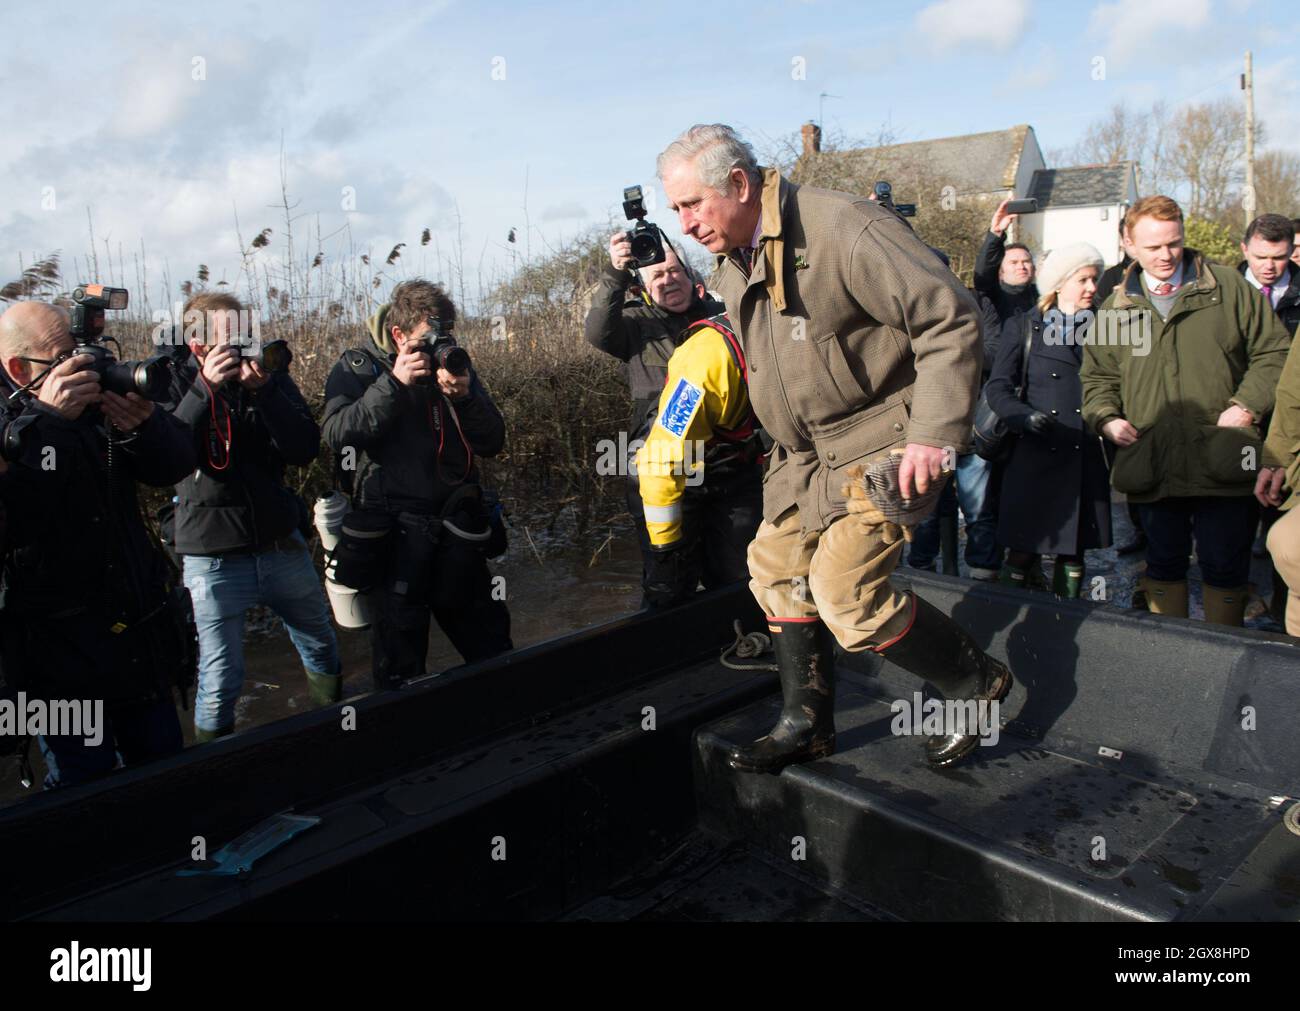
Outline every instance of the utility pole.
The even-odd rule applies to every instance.
[[[1253,87],[1253,64],[1251,51],[1245,51],[1245,71],[1241,79],[1241,87],[1245,94],[1246,111],[1245,116],[1245,197],[1243,201],[1247,227],[1256,214],[1257,201],[1255,191],[1254,152],[1255,133]]]

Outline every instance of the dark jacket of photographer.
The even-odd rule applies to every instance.
[[[602,274],[585,323],[586,339],[594,347],[623,361],[633,403],[633,412],[629,427],[629,441],[648,432],[651,412],[658,404],[667,376],[668,362],[690,324],[725,312],[725,306],[716,300],[695,298],[684,313],[669,313],[645,297],[628,298],[628,289],[636,279],[630,271],[616,269],[608,263]]]
[[[370,339],[363,348],[346,351],[327,379],[323,433],[351,487],[353,509],[379,509],[394,515],[401,512],[431,515],[440,513],[450,493],[461,484],[477,484],[480,480],[475,458],[496,456],[504,446],[505,428],[503,417],[472,369],[469,395],[454,401],[442,394],[432,379],[429,386],[407,387],[391,374],[397,353],[386,324],[388,305],[368,321]]]
[[[115,433],[111,448],[103,416],[93,407],[71,422],[24,393],[17,401],[0,406],[0,430],[16,423],[21,431],[20,450],[0,479],[7,522],[3,596],[5,668],[18,687],[50,697],[97,698],[114,701],[161,696],[174,683],[180,661],[175,627],[164,605],[171,574],[163,554],[141,519],[136,482],[160,488],[171,486],[196,466],[193,445],[183,425],[160,408],[131,433]],[[12,391],[6,378],[0,378],[5,393]]]
[[[234,551],[265,550],[300,527],[306,515],[300,499],[285,483],[286,465],[307,466],[318,456],[321,434],[308,406],[288,372],[270,372],[268,382],[256,391],[230,381],[216,390],[215,395],[201,375],[199,361],[186,347],[179,345],[173,351],[174,370],[169,402],[163,406],[190,428],[197,467],[176,486],[175,547],[180,555],[217,555]],[[224,446],[228,425],[229,447]]]
[[[1032,311],[1039,297],[1036,283],[1032,280],[1023,285],[1007,285],[1000,280],[1000,269],[1006,254],[1006,237],[988,231],[978,252],[973,272],[973,284],[974,290],[990,299],[996,308],[1000,325],[1016,314]]]

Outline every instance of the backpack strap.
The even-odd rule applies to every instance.
[[[730,324],[726,312],[692,322],[686,330],[693,331],[699,328],[707,326],[719,332],[723,337],[735,364],[739,368],[746,383],[748,382],[748,372],[744,352],[736,335]]]
[[[368,351],[362,348],[348,348],[342,354],[340,359],[352,373],[368,385],[381,375],[385,367]]]

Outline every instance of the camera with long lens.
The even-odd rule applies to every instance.
[[[645,222],[646,211],[641,186],[633,186],[624,189],[623,209],[628,220],[636,220],[636,224],[629,233],[633,265],[640,268],[663,262],[666,258],[663,236],[657,225]]]
[[[917,205],[912,203],[898,204],[893,201],[891,184],[885,181],[878,181],[874,187],[875,200],[880,206],[884,207],[905,218],[915,217],[917,213]]]
[[[267,373],[280,372],[287,372],[293,359],[293,355],[286,340],[278,339],[263,344],[260,353],[254,361]]]
[[[467,351],[459,346],[451,331],[451,326],[444,323],[440,317],[431,314],[425,318],[430,329],[409,347],[413,353],[426,353],[430,355],[435,369],[444,369],[453,375],[460,376],[468,374],[470,370],[470,358]],[[431,377],[422,377],[419,385],[431,385],[432,381]]]
[[[56,364],[76,355],[89,355],[93,360],[86,368],[97,373],[101,389],[123,396],[132,393],[155,402],[167,401],[171,375],[167,364],[160,360],[119,362],[103,344],[106,311],[120,311],[127,307],[129,294],[127,289],[92,284],[79,286],[73,291],[70,327],[70,334],[76,346],[58,357]]]

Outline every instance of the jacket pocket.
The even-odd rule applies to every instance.
[[[1135,444],[1125,447],[1117,447],[1111,472],[1112,482],[1115,489],[1126,494],[1139,495],[1148,492],[1160,483],[1161,477],[1157,470],[1157,429],[1151,429],[1141,436]]]
[[[860,413],[845,424],[816,436],[816,451],[823,470],[821,478],[824,499],[831,507],[843,503],[844,468],[876,458],[904,441],[910,416],[906,402],[899,397],[891,401]]]
[[[1243,485],[1254,482],[1261,462],[1262,442],[1257,430],[1254,426],[1232,427],[1208,425],[1201,428],[1201,455],[1205,475],[1211,482],[1222,485]]]
[[[829,381],[825,386],[826,402],[830,409],[825,416],[832,418],[839,418],[861,407],[868,399],[869,391],[864,391],[854,374],[845,355],[837,334],[833,332],[815,340],[817,358]]]

